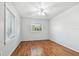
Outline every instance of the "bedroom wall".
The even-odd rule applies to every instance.
[[[51,40],[56,42],[64,46],[74,50],[78,52],[79,52],[79,4],[77,5],[76,5],[73,7],[69,9],[64,12],[63,12],[57,16],[53,18],[49,21],[50,29],[49,27],[50,31],[50,36],[49,36]]]
[[[16,34],[15,38],[9,39],[11,38],[6,38],[6,44],[3,49],[3,53],[2,51],[3,55],[8,56],[6,55],[11,55],[11,54],[18,45],[20,42],[20,18],[15,8],[13,7],[12,3],[6,3],[6,7],[15,15],[15,30]]]
[[[23,41],[36,40],[41,40],[48,39],[48,20],[46,19],[40,19],[28,18],[22,18],[21,23],[21,38]],[[43,31],[41,32],[32,32],[31,29],[31,24],[33,24],[36,23],[43,24]]]

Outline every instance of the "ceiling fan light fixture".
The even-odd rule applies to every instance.
[[[45,16],[45,13],[43,12],[39,12],[37,13],[41,16]]]

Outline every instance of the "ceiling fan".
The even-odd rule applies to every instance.
[[[47,16],[47,12],[46,14],[45,9],[41,8],[39,9],[41,14],[45,16]]]
[[[37,9],[40,14],[40,15],[47,16],[47,12],[46,11],[45,12],[46,8],[44,8],[42,4],[43,4],[41,1],[39,6],[36,6]]]
[[[39,2],[39,5],[37,5],[34,7],[38,10],[36,11],[40,13],[40,15],[47,16],[48,16],[47,10],[48,8],[57,7],[61,7],[59,6],[54,6],[53,3],[49,5],[44,2]],[[56,4],[56,3],[55,2],[55,4]],[[46,5],[47,5],[47,6],[46,7]]]
[[[39,4],[34,7],[37,9],[37,14],[39,11],[40,15],[47,16],[48,16],[47,10],[48,11],[47,9],[49,8],[56,7],[56,8],[59,7],[63,7],[63,5],[59,5],[61,6],[57,5],[57,7],[55,4],[57,3],[52,3],[48,5],[48,4],[45,3],[44,5],[44,2],[39,2]],[[46,5],[47,5],[47,6],[46,7]]]

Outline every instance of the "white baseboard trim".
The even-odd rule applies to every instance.
[[[19,41],[19,42],[16,46],[10,53],[8,56],[12,56],[11,55],[18,46],[19,45],[21,41]]]
[[[28,39],[24,40],[20,40],[23,41],[32,41],[43,40],[50,40],[46,38],[47,39],[30,39],[26,40]]]
[[[73,48],[69,47],[58,42],[51,39],[48,40],[50,40],[57,43],[61,45],[74,51],[79,53],[79,50],[77,50]]]

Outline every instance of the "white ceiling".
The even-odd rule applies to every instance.
[[[30,17],[30,18],[49,19],[55,17],[57,15],[72,7],[73,6],[77,4],[77,2],[14,2],[14,3],[12,3],[20,15],[21,17],[26,18],[26,17]],[[40,8],[43,8],[45,13],[44,15],[40,13]],[[40,14],[39,13],[40,13]]]

